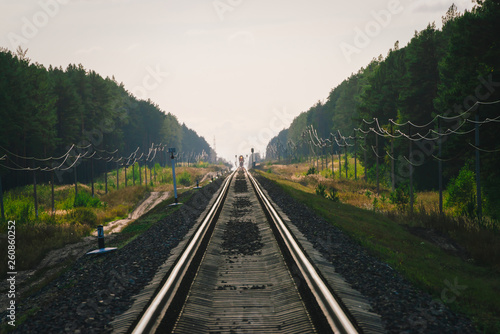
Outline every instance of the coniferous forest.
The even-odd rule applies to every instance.
[[[398,41],[385,57],[381,55],[332,89],[325,102],[319,102],[295,118],[290,127],[280,133],[269,142],[266,154],[267,158],[287,157],[291,159],[311,153],[310,139],[304,130],[313,128],[318,139],[333,142],[326,150],[336,152],[342,147],[336,146],[333,139],[347,139],[349,153],[354,155],[355,146],[358,159],[366,169],[369,181],[375,181],[376,147],[378,152],[381,179],[388,185],[392,183],[391,165],[394,161],[396,185],[408,182],[407,164],[412,163],[414,187],[418,190],[438,189],[438,161],[442,162],[442,174],[445,186],[459,174],[460,170],[475,171],[476,151],[480,159],[480,177],[486,214],[496,219],[500,218],[500,136],[500,39],[498,33],[500,29],[500,5],[495,0],[477,1],[473,10],[460,13],[453,4],[442,18],[442,29],[437,29],[435,23],[430,23],[424,30],[417,32],[406,46],[401,48]],[[320,147],[312,147],[316,154],[325,154]],[[412,157],[408,151],[412,141]],[[354,136],[358,143],[354,146]]]
[[[65,69],[61,68],[45,67],[29,59],[26,54],[28,50],[18,49],[15,53],[2,48],[0,57],[0,158],[6,154],[12,161],[1,160],[1,163],[11,168],[0,168],[0,174],[3,178],[4,189],[31,183],[33,177],[25,172],[15,172],[16,167],[43,167],[43,161],[26,159],[23,157],[34,157],[38,159],[63,156],[73,144],[77,148],[92,145],[92,149],[101,152],[116,152],[114,156],[127,156],[138,149],[147,154],[150,146],[161,144],[165,147],[175,147],[178,152],[184,152],[186,156],[203,156],[207,158],[213,152],[206,140],[184,124],[180,124],[175,115],[163,111],[152,101],[138,100],[113,78],[104,78],[94,71],[86,69],[81,65],[70,65]],[[96,162],[94,168],[96,173],[102,173],[105,169],[104,162]],[[63,176],[58,182],[72,182],[71,173],[59,173]],[[46,179],[50,173],[41,173]]]

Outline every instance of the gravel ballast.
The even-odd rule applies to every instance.
[[[381,316],[384,325],[388,333],[476,333],[472,322],[464,316],[453,312],[441,301],[418,289],[389,266],[373,257],[362,247],[339,229],[318,216],[303,204],[297,201],[287,194],[274,182],[254,173],[257,180],[268,193],[271,198],[323,256],[334,265],[335,271],[342,275],[347,283],[367,297],[374,311]],[[443,282],[443,289],[448,287]]]
[[[157,270],[169,256],[172,249],[176,247],[196,221],[222,183],[222,179],[218,179],[194,193],[192,197],[175,212],[155,224],[147,231],[125,246],[114,252],[99,256],[81,256],[71,268],[37,293],[18,301],[16,305],[16,324],[20,316],[30,310],[32,314],[25,322],[14,329],[15,333],[105,333],[113,330],[110,322],[118,315],[128,310],[133,302],[132,297],[140,292],[143,287],[151,281]],[[294,200],[272,181],[256,175],[259,182],[267,191],[273,200],[323,256],[334,265],[336,271],[354,288],[367,297],[374,311],[381,316],[388,333],[476,333],[470,319],[453,312],[442,302],[419,290],[386,264],[369,255],[361,246],[337,228],[316,215],[304,205]],[[240,195],[232,213],[234,224],[227,226],[232,229],[252,229],[245,221],[238,218],[247,210],[248,200]],[[261,241],[257,233],[253,233],[251,245],[245,252],[258,252]],[[243,251],[228,244],[226,252]],[[5,307],[0,314],[2,321],[7,321]],[[247,191],[239,182],[237,192]]]
[[[175,212],[153,225],[144,233],[117,251],[97,256],[81,256],[70,269],[38,292],[17,303],[17,318],[30,309],[33,314],[23,323],[15,327],[14,333],[104,333],[113,331],[110,321],[117,315],[126,311],[133,303],[132,296],[136,295],[154,276],[159,266],[163,264],[172,250],[184,236],[196,221],[222,183],[221,178],[197,191]],[[6,321],[6,312],[1,312],[2,321]]]

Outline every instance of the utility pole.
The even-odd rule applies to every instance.
[[[479,130],[479,111],[477,111],[475,117],[475,145],[476,147],[475,152],[476,162],[475,160],[476,183],[476,189],[477,193],[476,197],[477,201],[477,215],[479,220],[483,219],[482,218],[481,188],[480,181],[480,154],[479,147],[480,143]]]
[[[364,153],[364,172],[365,180],[366,184],[368,182],[367,177],[368,173],[367,166],[367,153],[366,149],[367,145],[367,141],[366,140],[367,134],[365,134],[364,141],[365,146]]]
[[[412,125],[408,124],[409,148],[409,157],[408,157],[410,172],[409,178],[410,178],[410,205],[410,214],[414,213],[413,212],[413,203],[414,199],[413,194],[413,166],[411,161],[412,153],[412,147],[411,130],[411,126]]]
[[[443,187],[442,166],[442,141],[440,137],[438,139],[438,175],[439,181],[438,179],[439,187],[439,213],[442,214],[443,212]],[[441,128],[440,119],[438,116],[437,120],[438,126],[438,133],[441,134]]]
[[[379,193],[379,163],[378,146],[378,136],[375,132],[376,146],[376,150],[375,154],[376,162],[376,180],[377,192],[377,196]]]
[[[393,129],[393,125],[391,122],[391,186],[393,193],[395,190],[395,162],[393,158],[394,156],[394,146]]]
[[[354,134],[354,175],[356,181],[357,179],[357,136],[355,132]]]

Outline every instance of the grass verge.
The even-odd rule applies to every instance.
[[[10,219],[16,222],[15,230],[16,234],[16,257],[15,270],[21,271],[35,268],[49,251],[77,242],[83,237],[88,236],[99,225],[103,225],[115,220],[125,218],[150,191],[173,191],[172,178],[172,170],[156,165],[154,169],[145,171],[143,166],[140,180],[137,167],[134,174],[129,169],[127,174],[123,168],[117,171],[120,180],[118,190],[116,186],[116,171],[108,172],[107,193],[105,191],[104,176],[94,184],[95,196],[91,195],[91,186],[78,183],[78,195],[75,196],[75,185],[59,185],[54,187],[54,213],[52,213],[52,187],[48,184],[39,184],[37,188],[38,218],[35,214],[34,195],[34,189],[31,185],[9,190],[4,195],[4,199],[6,220],[0,220],[0,249],[7,249],[7,223]],[[203,165],[198,167],[179,167],[176,173],[178,177],[178,188],[179,194],[199,182],[208,172],[221,171],[221,166],[213,166]],[[7,252],[2,252],[0,256],[0,268],[7,268]],[[7,271],[1,271],[0,277],[5,277]],[[210,179],[206,179],[202,184],[208,183]],[[125,187],[125,174],[128,181]],[[149,178],[146,186],[145,177]]]

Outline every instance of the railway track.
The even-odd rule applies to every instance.
[[[220,191],[197,228],[183,246],[183,250],[168,266],[167,274],[155,292],[154,298],[142,302],[144,311],[126,331],[134,333],[334,333],[382,332],[379,319],[367,312],[361,297],[334,279],[325,279],[318,266],[311,262],[311,255],[305,253],[296,231],[288,227],[280,212],[267,197],[255,179],[241,167],[227,177]],[[347,307],[340,299],[339,294],[351,301]],[[343,291],[333,292],[332,285],[337,285]]]

